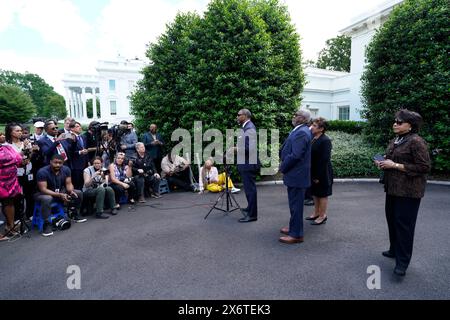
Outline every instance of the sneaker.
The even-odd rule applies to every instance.
[[[78,223],[82,223],[87,221],[87,219],[76,214],[74,214],[72,218],[72,220],[73,220]]]
[[[113,209],[112,209],[110,213],[112,214],[110,215],[117,215],[118,214],[118,210],[115,208]]]
[[[152,198],[156,198],[157,199],[163,197],[158,193],[152,193],[151,196]]]
[[[54,235],[53,234],[53,232],[50,224],[48,223],[44,223],[42,234],[42,236],[46,237]]]
[[[231,189],[231,193],[237,193],[241,191],[242,190],[234,187]]]
[[[108,219],[109,217],[110,216],[106,216],[102,213],[97,213],[95,217],[98,219]]]
[[[144,197],[140,197],[138,201],[140,203],[146,203],[146,201]]]

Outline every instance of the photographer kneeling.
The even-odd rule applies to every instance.
[[[51,213],[51,203],[54,201],[58,201],[62,202],[69,207],[69,217],[76,222],[85,222],[87,219],[79,217],[79,212],[84,194],[79,190],[75,190],[71,180],[71,170],[67,167],[63,165],[65,158],[58,154],[56,154],[51,157],[50,164],[40,169],[37,174],[38,192],[34,197],[36,202],[41,203],[41,216],[45,220],[42,235],[45,236],[51,236],[53,233],[48,218]]]
[[[120,197],[124,196],[126,191],[128,192],[128,199],[131,204],[135,204],[135,185],[132,179],[132,171],[130,161],[129,165],[125,165],[125,155],[122,151],[116,154],[114,162],[110,164],[109,169],[109,174],[111,182],[111,186],[114,191],[116,203],[119,204],[120,202]]]
[[[171,152],[163,158],[161,165],[162,170],[161,174],[163,178],[166,178],[171,189],[175,186],[179,187],[187,191],[197,192],[198,190],[195,186],[191,181],[191,175],[190,162],[187,160],[177,155],[176,154],[173,158]]]
[[[146,153],[145,145],[141,141],[136,144],[137,157],[133,162],[133,166],[132,170],[134,178],[136,183],[138,200],[139,202],[143,203],[145,202],[144,195],[145,186],[147,185],[151,187],[152,191],[151,196],[155,198],[160,198],[159,189],[160,181],[161,179],[159,175],[156,170],[155,164],[149,154]]]
[[[111,210],[111,215],[116,215],[117,213],[114,190],[108,186],[108,170],[102,168],[103,162],[101,157],[96,157],[93,161],[93,165],[86,168],[83,173],[84,177],[84,188],[83,186],[84,197],[90,200],[95,199],[96,203],[96,218],[101,219],[106,219],[110,217],[103,215],[105,199],[106,200]]]

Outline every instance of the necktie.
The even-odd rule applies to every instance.
[[[80,144],[81,149],[84,149],[84,145],[83,140],[81,136],[78,136],[79,146]]]
[[[67,155],[62,145],[60,144],[62,143],[58,143],[56,147],[58,154],[62,156],[64,159],[64,161],[67,161],[68,160]]]

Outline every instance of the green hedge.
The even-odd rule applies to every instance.
[[[366,123],[362,121],[356,121],[336,120],[331,120],[327,121],[329,125],[328,131],[338,131],[353,134],[357,134],[361,133]]]
[[[380,171],[374,166],[372,158],[375,154],[379,153],[383,154],[384,150],[379,148],[373,147],[367,144],[363,139],[362,135],[356,134],[351,134],[340,132],[327,132],[327,134],[332,140],[332,162],[335,178],[358,177],[377,177],[380,175]]]

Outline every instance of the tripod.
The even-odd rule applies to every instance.
[[[14,204],[15,212],[17,212],[17,216],[15,218],[17,217],[20,224],[19,231],[20,236],[24,235],[27,232],[31,231],[31,227],[26,223],[25,218],[25,208],[24,204],[26,200],[25,199],[24,195],[20,195],[20,197],[14,200]],[[27,207],[30,204],[26,203]],[[4,210],[3,206],[1,210]],[[13,226],[16,227],[16,224]]]
[[[229,173],[229,169],[228,165],[225,164],[225,188],[220,194],[213,206],[212,206],[210,210],[204,218],[205,219],[207,219],[210,214],[214,209],[222,211],[228,214],[229,213],[241,209],[237,201],[228,186]],[[223,209],[223,202],[226,201],[226,209]],[[221,204],[219,207],[218,204],[221,200]],[[234,207],[234,208],[230,210],[230,207]],[[241,212],[245,218],[245,214]]]

